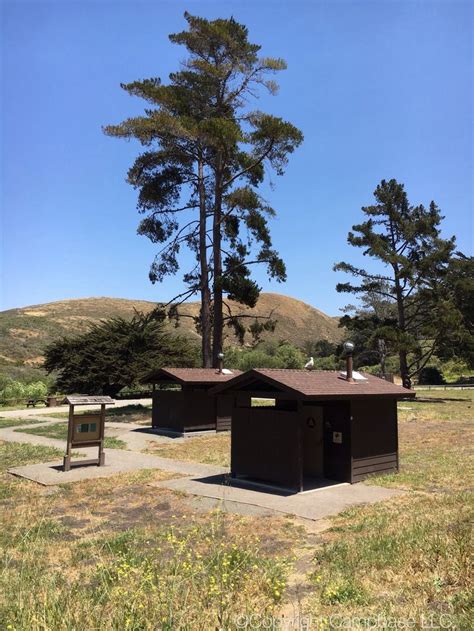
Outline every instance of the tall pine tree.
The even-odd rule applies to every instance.
[[[388,341],[398,351],[401,376],[405,387],[411,387],[411,378],[424,367],[448,331],[458,326],[460,322],[459,313],[452,299],[446,276],[455,243],[455,237],[445,240],[440,237],[440,225],[443,218],[435,203],[431,202],[428,208],[422,205],[414,206],[409,203],[403,184],[393,179],[389,181],[382,180],[374,192],[376,204],[361,208],[367,220],[353,227],[348,236],[348,243],[358,248],[363,248],[363,254],[372,258],[382,264],[382,273],[374,273],[345,262],[336,263],[334,270],[348,273],[359,279],[360,284],[342,283],[337,284],[337,291],[352,293],[363,297],[376,296],[394,307],[396,317],[379,321],[377,337]]]
[[[162,246],[151,267],[150,278],[154,283],[179,270],[181,249],[187,246],[195,255],[195,265],[184,273],[185,291],[174,299],[174,310],[183,301],[196,294],[200,294],[201,310],[198,324],[202,339],[202,366],[215,366],[223,345],[223,328],[226,323],[233,325],[241,336],[242,324],[238,315],[226,311],[225,296],[247,306],[255,306],[261,289],[251,278],[251,265],[264,264],[269,275],[279,281],[286,279],[285,264],[272,246],[268,220],[276,214],[257,190],[269,168],[282,176],[289,156],[302,141],[301,131],[279,117],[249,109],[248,103],[260,87],[275,95],[278,85],[268,77],[286,68],[284,60],[259,57],[260,46],[249,42],[247,28],[232,19],[207,20],[185,13],[188,30],[169,36],[171,42],[185,46],[189,56],[179,71],[171,74],[167,86],[156,78],[121,85],[128,93],[145,99],[150,105],[143,115],[104,128],[105,133],[111,136],[136,139],[148,149],[137,158],[128,175],[128,181],[139,190],[138,210],[145,215],[137,231]]]

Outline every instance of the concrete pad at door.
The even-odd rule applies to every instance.
[[[196,463],[179,461],[130,451],[114,449],[105,449],[105,466],[92,465],[88,466],[78,466],[65,473],[62,469],[62,462],[58,461],[22,466],[9,469],[8,473],[48,486],[77,482],[84,480],[108,477],[121,473],[130,472],[145,469],[157,469],[185,475],[208,476],[224,473],[224,468]],[[83,453],[88,458],[97,457],[97,447],[93,450],[89,448],[76,451]],[[79,458],[72,460],[80,462]]]
[[[151,483],[151,486],[164,487],[169,489],[183,492],[198,496],[218,499],[225,503],[239,503],[252,505],[278,513],[291,514],[305,519],[316,520],[335,515],[352,506],[363,504],[372,504],[402,494],[403,491],[358,483],[353,485],[344,483],[331,486],[324,486],[309,492],[294,494],[277,494],[268,490],[261,490],[245,488],[229,483],[228,479],[223,476],[212,476],[205,478],[190,477]]]

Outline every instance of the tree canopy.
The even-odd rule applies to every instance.
[[[302,369],[306,361],[306,357],[300,349],[286,341],[267,340],[261,342],[252,348],[243,348],[235,347],[227,348],[225,354],[225,361],[226,365],[245,371],[255,368],[285,368]]]
[[[465,255],[461,252],[456,252],[456,255],[452,258],[448,267],[445,282],[450,291],[451,299],[457,310],[459,322],[455,328],[448,331],[446,335],[441,337],[436,354],[443,359],[459,358],[465,361],[469,367],[474,368],[474,257]]]
[[[180,269],[182,248],[188,248],[194,254],[195,264],[182,275],[186,290],[172,300],[174,314],[181,302],[196,294],[200,295],[201,311],[197,325],[202,337],[202,360],[204,366],[215,365],[223,346],[223,326],[233,326],[241,338],[245,328],[239,315],[231,312],[224,296],[248,306],[256,305],[260,289],[251,276],[252,265],[265,264],[269,276],[280,282],[286,278],[285,264],[272,244],[268,220],[275,216],[275,211],[258,191],[269,169],[282,176],[289,156],[304,139],[299,129],[281,118],[248,107],[260,87],[275,95],[278,87],[271,76],[287,67],[282,59],[259,56],[260,46],[249,41],[247,28],[233,19],[208,20],[185,13],[188,30],[168,36],[171,42],[185,47],[188,55],[180,70],[170,74],[168,84],[164,85],[158,77],[121,85],[124,90],[145,100],[149,105],[144,114],[104,128],[105,133],[114,137],[138,140],[147,150],[138,156],[128,175],[128,182],[138,190],[138,211],[144,215],[137,231],[161,246],[150,268],[150,280],[157,283]]]
[[[137,311],[131,320],[117,317],[92,326],[88,332],[74,337],[60,339],[47,347],[45,351],[45,368],[49,373],[53,372],[57,373],[56,388],[65,393],[101,394],[115,396],[125,387],[131,387],[137,384],[139,380],[153,369],[166,365],[183,366],[195,366],[199,350],[185,338],[173,335],[166,330],[161,313],[154,311],[145,315]]]

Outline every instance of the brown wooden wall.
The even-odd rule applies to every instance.
[[[392,399],[379,399],[372,397],[368,399],[351,400],[352,451],[352,459],[351,482],[359,482],[372,474],[376,474],[398,471],[398,445],[397,412],[396,401]]]
[[[233,407],[232,418],[231,470],[234,476],[242,476],[300,490],[303,473],[314,476],[318,468],[308,461],[313,457],[311,446],[305,449],[303,443],[308,414],[314,415],[314,406],[322,408],[323,426],[323,473],[325,478],[345,482],[360,482],[372,474],[398,471],[398,445],[396,400],[370,397],[363,399],[332,401],[307,401],[294,410],[280,409],[287,407],[296,407],[296,401],[283,405],[279,400],[277,407],[253,408],[238,401],[239,407]],[[321,459],[321,450],[313,449],[316,458]],[[336,431],[338,440],[333,436]]]
[[[231,472],[233,476],[246,476],[252,479],[275,484],[294,489],[299,490],[301,482],[301,465],[299,453],[299,412],[278,410],[274,408],[268,408],[234,407],[232,418],[231,465]]]
[[[164,391],[156,391],[153,395],[152,418],[152,427],[167,429],[178,432],[211,430],[216,429],[216,399],[208,395],[207,391],[203,390],[192,391],[188,390],[178,391]]]
[[[201,389],[196,390],[188,389],[180,390],[167,390],[155,391],[153,395],[152,416],[152,427],[167,429],[178,432],[211,430],[222,431],[229,431],[231,427],[233,399],[234,395],[220,395],[216,397],[209,395],[207,390]]]
[[[230,431],[231,427],[232,417],[232,410],[235,396],[226,394],[216,396],[216,431]]]

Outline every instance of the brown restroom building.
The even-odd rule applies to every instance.
[[[254,369],[213,388],[212,392],[217,395],[233,395],[231,442],[231,476],[281,486],[298,492],[311,487],[317,479],[324,478],[336,481],[355,483],[375,473],[397,472],[399,466],[398,453],[397,400],[414,397],[415,392],[368,374],[355,373],[352,382],[346,378],[345,373],[281,369]],[[252,407],[251,398],[270,398],[275,402],[273,407]]]
[[[223,384],[232,378],[242,373],[237,370],[226,370],[222,371],[212,368],[161,368],[147,376],[147,381],[160,386],[164,386],[168,389],[153,390],[152,417],[152,428],[179,434],[196,431],[221,431],[230,430],[233,401],[233,395],[228,394],[210,395],[209,390],[214,386]]]

